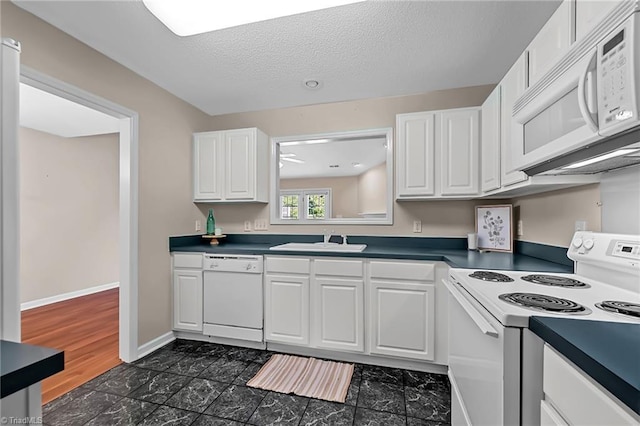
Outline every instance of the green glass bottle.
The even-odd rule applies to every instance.
[[[206,227],[207,235],[214,235],[215,229],[215,219],[213,214],[213,210],[211,207],[208,214]]]

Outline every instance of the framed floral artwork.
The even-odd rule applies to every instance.
[[[512,205],[493,205],[489,206],[476,206],[476,232],[478,236],[478,250],[490,251],[513,252],[512,213]]]

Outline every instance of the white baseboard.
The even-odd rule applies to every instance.
[[[158,349],[167,344],[175,340],[176,338],[172,330],[142,345],[138,349],[138,359],[139,359]]]
[[[45,298],[22,303],[21,306],[21,311],[22,311],[54,303],[71,299],[96,293],[119,287],[120,283],[118,282],[115,282],[89,288],[62,294]]]

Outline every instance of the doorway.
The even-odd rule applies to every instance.
[[[119,171],[118,181],[119,201],[119,279],[120,283],[119,294],[119,358],[126,362],[137,360],[138,352],[138,223],[138,113],[32,69],[23,65],[20,69],[20,82],[103,113],[118,119]],[[20,335],[20,310],[12,306],[3,320],[3,330],[11,330],[13,335]],[[3,281],[3,294],[19,294],[19,280]],[[19,262],[3,262],[3,273],[18,276]],[[4,226],[18,228],[20,223],[17,217],[4,217]],[[18,190],[19,183],[15,181],[3,186],[13,191]],[[10,246],[15,245],[10,241],[6,241],[3,234],[3,244]],[[6,303],[13,302],[7,298],[2,301],[4,309]],[[15,168],[18,164],[8,165]]]

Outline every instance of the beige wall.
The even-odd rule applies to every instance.
[[[419,95],[372,99],[252,112],[223,115],[211,117],[209,130],[220,130],[247,127],[258,127],[273,137],[385,127],[395,127],[395,115],[401,113],[474,106],[481,105],[494,86],[487,85],[474,87],[437,91]],[[383,226],[351,225],[334,225],[335,232],[356,235],[382,234],[387,235],[456,236],[462,236],[474,229],[473,201],[440,201],[436,202],[412,202],[394,203],[394,225]],[[244,220],[269,219],[268,205],[248,205],[240,207],[232,205],[221,205],[216,207],[216,218],[227,232],[243,232]],[[270,225],[268,232],[279,233],[310,233],[321,234],[326,225]],[[423,234],[412,234],[413,220],[423,220]],[[199,205],[203,215],[207,210],[207,205]]]
[[[587,222],[587,229],[593,231],[601,231],[600,184],[593,184],[579,187],[513,199],[511,201],[514,205],[514,220],[519,219],[523,221],[523,234],[518,240],[568,247],[574,232],[575,222],[579,220]]]
[[[21,302],[31,301],[119,281],[118,239],[113,237],[119,233],[118,188],[118,135],[113,134],[78,138],[65,138],[26,128],[19,128],[20,172],[20,204],[21,208],[20,243]]]
[[[363,213],[381,213],[386,212],[386,197],[387,191],[393,192],[393,188],[387,188],[387,183],[386,162],[381,164],[366,171],[358,176],[358,212]]]
[[[358,178],[355,176],[347,176],[343,177],[319,178],[280,179],[280,189],[324,189],[331,188],[332,217],[343,217],[350,218],[357,217],[358,209]]]
[[[2,36],[14,38],[22,43],[21,63],[32,68],[138,112],[139,118],[139,345],[171,330],[170,278],[170,260],[167,237],[172,235],[193,233],[193,221],[203,215],[192,202],[191,187],[191,136],[194,131],[210,130],[210,117],[124,67],[39,19],[8,2],[2,1]]]

